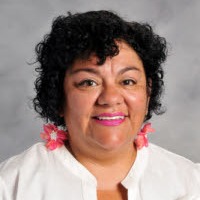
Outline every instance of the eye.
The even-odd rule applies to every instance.
[[[137,82],[131,79],[125,79],[127,80],[123,80],[122,83],[124,85],[135,85],[136,83]]]
[[[92,87],[97,86],[97,83],[95,81],[88,79],[86,80],[84,80],[77,84],[78,86],[87,87]]]

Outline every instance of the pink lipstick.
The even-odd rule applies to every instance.
[[[95,119],[96,122],[104,126],[117,126],[124,122],[125,120],[126,115],[125,114],[121,112],[116,112],[118,113],[102,113],[99,115],[92,118]]]

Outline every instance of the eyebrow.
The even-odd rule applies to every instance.
[[[128,71],[133,71],[131,70],[140,72],[140,69],[134,66],[132,66],[124,68],[117,73],[122,74]]]
[[[76,74],[80,72],[87,72],[97,74],[98,74],[100,73],[96,70],[92,68],[82,68],[74,70],[72,69],[70,73],[72,74]]]
[[[79,69],[73,70],[72,68],[71,73],[72,74],[76,74],[80,72],[87,72],[92,73],[98,75],[100,75],[99,71],[93,68],[81,68]],[[130,66],[132,67],[128,67],[121,69],[118,73],[118,74],[122,74],[128,71],[133,71],[131,70],[140,72],[140,69],[134,66]]]

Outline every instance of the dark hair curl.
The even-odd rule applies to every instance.
[[[118,55],[119,51],[116,41],[120,40],[124,41],[137,52],[143,63],[147,81],[147,88],[151,88],[148,112],[144,120],[147,120],[151,118],[153,113],[160,114],[163,112],[161,102],[161,96],[164,84],[163,81],[163,73],[162,64],[165,60],[167,55],[167,49],[166,40],[154,33],[150,25],[146,23],[127,22],[112,11],[101,11],[92,11],[84,13],[71,14],[70,11],[67,16],[60,16],[55,19],[52,25],[52,29],[36,47],[37,61],[39,65],[36,69],[38,76],[35,82],[36,97],[33,100],[34,107],[37,113],[39,113],[41,117],[58,125],[65,125],[63,117],[60,116],[60,112],[63,108],[64,99],[63,84],[66,70],[70,68],[76,59],[88,59],[91,53],[95,53],[99,60],[97,64],[99,65],[103,64],[108,56],[111,57]]]

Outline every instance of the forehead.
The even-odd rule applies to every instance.
[[[142,61],[136,51],[132,49],[129,45],[124,42],[117,42],[118,47],[119,49],[119,53],[115,56],[111,58],[109,57],[107,57],[105,62],[101,65],[98,65],[99,58],[94,54],[91,54],[89,58],[87,59],[79,59],[75,60],[74,64],[72,65],[71,72],[75,71],[79,69],[87,67],[88,68],[98,68],[99,70],[103,67],[100,66],[103,66],[104,67],[108,65],[116,69],[118,68],[129,67],[133,67],[137,68],[142,71],[144,70]]]

